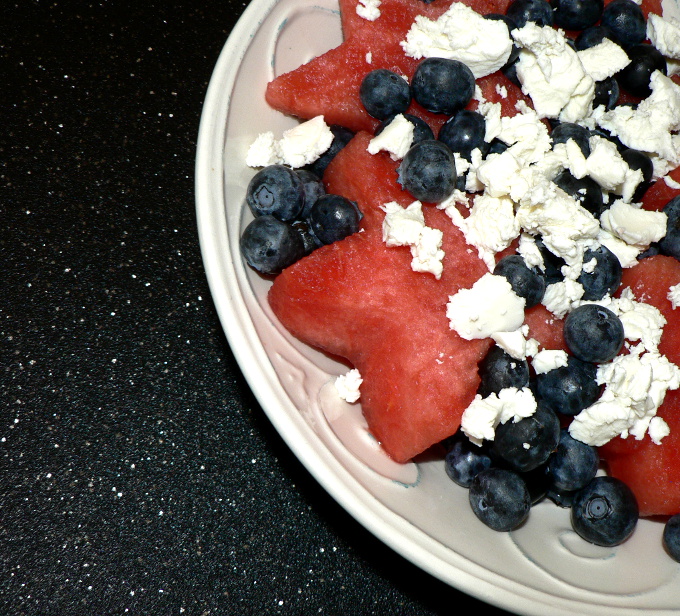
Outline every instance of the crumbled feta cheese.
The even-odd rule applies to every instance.
[[[545,270],[545,266],[542,253],[540,251],[533,237],[527,233],[521,233],[518,249],[518,252],[522,257],[529,268],[533,268],[535,267],[543,271]]]
[[[495,436],[495,430],[498,425],[511,420],[516,422],[535,413],[537,406],[536,401],[530,389],[505,388],[484,398],[480,395],[476,395],[473,401],[463,413],[461,420],[461,429],[474,444],[481,445],[484,440],[493,440]]]
[[[547,286],[541,303],[552,313],[558,318],[563,318],[577,303],[582,297],[584,293],[584,287],[578,282],[570,278],[565,278],[564,280],[551,284]]]
[[[597,241],[602,245],[609,249],[618,259],[623,268],[631,268],[638,264],[637,256],[645,249],[642,247],[630,245],[625,242],[604,229],[601,228],[598,233]]]
[[[381,4],[381,0],[358,0],[356,7],[356,13],[361,17],[369,21],[374,21],[380,17],[381,13],[379,8]]]
[[[648,16],[646,34],[652,45],[664,55],[669,58],[680,60],[680,22],[672,18],[666,19],[651,12]]]
[[[263,167],[274,164],[284,164],[294,168],[302,167],[315,161],[329,148],[333,140],[333,133],[325,122],[323,116],[317,116],[284,132],[281,139],[277,141],[271,131],[259,135],[251,145],[246,156],[246,165],[253,167]]]
[[[567,366],[568,360],[568,356],[566,352],[562,350],[543,349],[533,356],[532,361],[532,366],[537,374],[544,374],[550,371],[558,368]]]
[[[538,351],[538,342],[534,339],[526,339],[529,330],[528,325],[525,324],[519,329],[509,332],[494,332],[490,336],[500,348],[501,348],[509,355],[515,359],[520,360],[524,360],[529,356],[535,355]]]
[[[670,301],[673,309],[679,308],[677,307],[680,306],[680,284],[676,284],[678,285],[671,286],[667,295],[668,300]]]
[[[624,49],[609,39],[605,37],[602,42],[590,48],[582,50],[577,52],[578,57],[586,71],[594,81],[602,81],[612,76],[624,68],[631,62]]]
[[[337,377],[334,383],[336,390],[341,398],[350,403],[356,402],[360,397],[360,386],[363,381],[362,377],[357,369],[350,369],[347,373]]]
[[[417,59],[431,57],[438,57],[458,60],[468,66],[476,79],[488,75],[498,70],[507,62],[513,46],[504,22],[486,19],[469,7],[459,2],[454,2],[446,12],[434,21],[422,15],[417,16],[406,37],[401,43],[406,55]]]
[[[399,160],[403,158],[410,148],[413,140],[414,126],[411,122],[407,120],[403,114],[398,114],[392,120],[383,130],[380,134],[372,138],[367,149],[370,154],[376,154],[381,151],[387,151],[393,160]]]
[[[438,206],[445,210],[454,223],[463,233],[467,243],[477,248],[479,256],[486,264],[491,272],[495,266],[495,255],[509,246],[512,240],[518,236],[520,229],[515,218],[513,201],[506,197],[497,198],[485,193],[475,196],[469,216],[465,218],[461,215],[457,208],[447,200]]]
[[[430,272],[439,280],[443,271],[442,261],[445,254],[441,249],[443,234],[439,229],[434,229],[426,226],[422,209],[422,205],[418,200],[404,208],[395,202],[388,203],[381,207],[386,214],[383,224],[383,239],[387,246],[410,246],[412,258],[411,266],[414,272]]]
[[[632,350],[638,353],[644,351],[657,351],[666,320],[658,308],[648,303],[637,301],[631,289],[628,287],[623,289],[619,297],[606,299],[596,303],[603,305],[608,308],[618,316],[624,328],[624,336],[626,340],[640,343],[640,348]]]
[[[643,179],[642,173],[639,169],[634,170],[630,168],[619,152],[615,144],[610,140],[594,135],[590,140],[591,153],[586,160],[586,166],[587,174],[594,180],[606,191],[622,196],[623,201],[627,203],[631,201],[635,190]]]
[[[367,52],[365,58],[367,64],[372,64],[372,54],[371,52]]]
[[[617,200],[600,216],[601,227],[627,244],[646,248],[652,243],[664,237],[666,233],[667,215],[663,212],[646,210],[636,207],[621,200]]]
[[[461,289],[454,295],[449,297],[446,313],[451,329],[455,330],[462,338],[469,340],[489,337],[495,332],[510,332],[518,329],[523,325],[525,300],[516,295],[507,279],[503,277],[487,273],[474,283],[471,289]]]
[[[517,65],[517,76],[522,85],[522,90],[531,97],[535,109],[540,117],[559,118],[564,121],[575,122],[583,118],[589,113],[594,96],[594,81],[586,72],[576,52],[568,44],[563,34],[549,26],[543,27],[529,21],[524,27],[512,31],[512,36],[521,49]]]
[[[533,109],[527,107],[521,109],[519,113],[511,117],[505,115],[501,119],[501,128],[498,138],[509,146],[513,156],[523,165],[528,165],[540,161],[552,147],[552,142],[547,128]]]

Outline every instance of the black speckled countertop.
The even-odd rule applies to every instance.
[[[246,3],[229,0],[194,2],[188,0],[79,2],[23,0],[0,3],[0,74],[0,258],[4,273],[0,301],[1,384],[0,419],[0,614],[38,616],[309,614],[379,614],[400,615],[462,614],[487,607],[442,584],[393,553],[356,522],[319,487],[278,436],[247,387],[221,331],[202,267],[194,211],[194,156],[202,102],[216,58]]]

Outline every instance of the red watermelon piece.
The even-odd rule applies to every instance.
[[[411,78],[419,61],[406,56],[400,45],[418,14],[435,20],[448,9],[452,0],[435,0],[428,5],[419,0],[383,0],[380,7],[381,16],[372,22],[356,16],[357,0],[341,0],[340,5],[345,41],[338,47],[285,74],[276,77],[267,87],[266,100],[275,109],[302,119],[323,115],[328,124],[339,124],[355,131],[374,131],[379,122],[367,114],[359,98],[359,87],[365,75],[373,69],[386,68]],[[518,99],[526,99],[519,89],[501,75],[497,74],[477,80],[487,100],[502,103],[505,115],[515,115],[514,105]],[[504,13],[510,0],[465,0],[468,4],[481,13]],[[414,103],[408,112],[429,121],[435,133],[447,117],[430,113]],[[504,100],[496,91],[496,83],[506,86],[509,95]],[[367,52],[371,52],[371,64],[366,61]]]
[[[645,193],[642,200],[642,205],[644,209],[658,211],[662,209],[669,201],[680,194],[680,189],[670,187],[665,180],[661,179],[654,182]],[[670,178],[676,182],[680,183],[680,166],[668,174]]]
[[[669,425],[671,433],[658,444],[654,444],[648,436],[640,440],[617,438],[600,448],[601,457],[605,460],[610,474],[626,482],[635,494],[643,516],[680,514],[680,389],[667,393],[665,400],[658,413]],[[652,304],[662,312],[667,320],[659,350],[675,364],[680,364],[680,309],[673,309],[667,295],[669,287],[680,283],[680,262],[671,257],[655,256],[643,260],[635,268],[625,269],[621,288],[630,287],[638,300]]]
[[[492,343],[488,340],[465,341],[450,329],[446,313],[447,298],[463,287],[469,287],[488,270],[445,213],[431,206],[424,206],[426,224],[444,230],[444,272],[438,281],[430,273],[415,273],[410,268],[411,254],[407,247],[386,247],[382,239],[383,203],[394,200],[405,206],[414,200],[394,182],[396,164],[386,155],[372,156],[365,151],[371,135],[360,133],[334,158],[325,175],[329,192],[340,193],[357,202],[365,214],[362,231],[334,244],[320,248],[281,273],[275,280],[269,294],[269,302],[276,316],[290,332],[304,342],[332,354],[347,358],[360,372],[364,380],[361,389],[361,405],[370,430],[389,455],[398,462],[405,462],[456,431],[463,411],[473,399],[479,383],[477,365]]]

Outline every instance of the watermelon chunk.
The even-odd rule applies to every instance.
[[[670,426],[670,434],[657,445],[647,436],[640,440],[629,437],[625,439],[618,437],[599,449],[601,457],[605,460],[610,474],[626,482],[635,494],[643,516],[680,514],[680,390],[669,391],[657,414]],[[624,270],[622,288],[630,287],[638,300],[647,302],[657,307],[667,319],[659,349],[673,363],[680,364],[680,309],[673,309],[667,295],[669,287],[680,283],[680,262],[671,257],[655,256],[644,260],[634,268]]]
[[[680,194],[680,189],[669,186],[665,180],[661,179],[653,183],[645,193],[642,200],[642,205],[644,209],[658,211],[662,209],[669,201]],[[680,166],[668,174],[671,180],[680,183]]]
[[[445,213],[431,206],[423,207],[427,225],[444,230],[444,271],[439,281],[429,273],[412,272],[410,250],[406,247],[387,247],[382,239],[383,204],[392,200],[406,206],[414,200],[395,183],[396,164],[386,155],[371,156],[366,150],[370,135],[360,132],[335,158],[325,173],[328,190],[357,201],[364,214],[362,231],[334,244],[320,248],[281,273],[275,280],[269,294],[269,302],[276,316],[291,333],[306,343],[349,360],[362,374],[361,403],[370,431],[394,460],[403,463],[457,431],[463,411],[473,399],[479,383],[477,365],[491,344],[490,340],[465,341],[450,329],[446,313],[447,298],[463,287],[469,287],[488,270]]]

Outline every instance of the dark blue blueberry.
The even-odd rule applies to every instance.
[[[525,308],[529,308],[541,302],[545,292],[545,279],[536,268],[529,268],[523,258],[519,255],[508,255],[500,260],[496,265],[492,274],[505,277],[512,287],[515,294],[525,299]]]
[[[474,478],[478,473],[491,467],[492,461],[488,453],[488,448],[485,444],[479,446],[471,442],[465,434],[459,431],[449,442],[449,449],[445,457],[445,470],[450,479],[459,485],[468,488]]]
[[[517,86],[521,88],[522,85],[517,75],[517,71],[518,57],[512,62],[508,63],[502,67],[501,71],[506,78],[512,83]]]
[[[544,269],[542,274],[546,282],[546,286],[563,280],[564,277],[560,269],[567,264],[562,258],[557,256],[546,247],[541,238],[536,238],[535,243],[543,258]]]
[[[529,384],[529,367],[526,361],[513,358],[500,347],[493,346],[479,365],[478,373],[481,379],[478,392],[482,397],[486,397],[492,393],[499,393],[502,389],[514,387],[520,390]]]
[[[599,455],[596,448],[575,439],[569,434],[568,429],[561,429],[558,447],[551,455],[546,466],[546,473],[551,483],[551,488],[559,493],[570,492],[582,489],[595,477],[599,466]]]
[[[302,237],[290,224],[281,221],[270,215],[263,215],[254,219],[245,229],[240,240],[241,253],[248,264],[258,272],[268,275],[275,275],[304,256],[306,252]]]
[[[594,304],[584,304],[574,309],[567,315],[564,325],[564,339],[569,349],[577,358],[587,362],[601,363],[609,361],[617,355],[623,345],[624,335],[623,326],[620,319],[610,309]]]
[[[447,145],[451,150],[469,161],[471,160],[471,154],[474,149],[479,149],[484,157],[488,151],[489,145],[485,140],[486,122],[483,116],[477,112],[464,109],[456,113],[443,124],[439,132],[438,139]]]
[[[671,256],[680,261],[680,195],[669,201],[664,207],[662,211],[667,215],[667,226],[666,235],[659,242],[659,248],[661,253],[667,256]]]
[[[371,116],[380,120],[384,120],[397,114],[405,112],[409,107],[411,100],[411,92],[408,82],[400,75],[387,69],[382,68],[371,71],[363,78],[360,88],[360,99],[365,109]]]
[[[615,77],[612,76],[595,83],[595,93],[592,105],[594,109],[602,105],[606,110],[610,110],[616,106],[620,96],[620,90],[618,82]]]
[[[323,182],[319,176],[312,172],[306,169],[298,169],[296,172],[302,181],[305,198],[305,204],[299,216],[300,220],[307,217],[317,199],[326,194],[325,188]]]
[[[664,547],[668,553],[675,561],[680,562],[680,514],[677,514],[670,517],[665,523],[662,539]]]
[[[577,144],[586,158],[590,155],[590,144],[589,146],[590,131],[586,128],[577,124],[568,122],[561,122],[554,127],[550,135],[553,145],[560,143],[565,143],[571,139]]]
[[[510,420],[496,427],[494,440],[491,449],[492,453],[503,459],[514,470],[521,472],[530,471],[545,463],[549,457],[556,449],[559,441],[560,425],[558,417],[551,409],[539,402],[537,409],[533,414],[518,421]]]
[[[606,6],[602,12],[601,25],[610,29],[614,36],[617,42],[625,48],[641,43],[646,38],[646,24],[644,16],[640,7],[632,0],[614,0]]]
[[[564,415],[573,416],[591,405],[600,397],[601,387],[596,380],[597,366],[589,362],[584,362],[573,356],[568,356],[567,366],[562,366],[536,376],[536,394],[542,403],[556,412]]]
[[[513,530],[525,521],[529,514],[531,506],[531,499],[527,486],[521,477],[516,473],[506,469],[491,468],[477,474],[470,485],[469,492],[469,499],[473,511],[480,521],[492,529],[501,532]]]
[[[547,496],[550,485],[549,479],[546,474],[546,468],[544,464],[529,471],[520,473],[520,476],[524,481],[530,494],[530,497],[532,506],[543,500]]]
[[[451,195],[456,186],[457,175],[454,156],[450,149],[442,142],[435,140],[424,140],[412,146],[402,160],[398,168],[398,183],[416,199],[425,202],[440,202]]]
[[[491,154],[499,154],[504,152],[510,147],[506,143],[497,138],[495,138],[490,142],[487,154],[488,157]]]
[[[617,545],[626,540],[634,531],[639,515],[638,505],[633,493],[627,485],[617,478],[606,476],[597,476],[589,484],[576,493],[571,510],[571,520],[572,526],[576,533],[584,539],[597,545],[609,547]]]
[[[600,25],[595,25],[585,29],[576,37],[575,41],[576,49],[580,51],[593,47],[601,43],[606,38],[616,43],[616,38],[613,33],[608,27]]]
[[[658,243],[652,243],[648,248],[637,256],[637,260],[639,261],[643,259],[661,254],[660,249]]]
[[[616,78],[621,88],[632,94],[641,98],[645,98],[651,94],[650,80],[653,73],[658,70],[667,75],[667,67],[665,58],[656,48],[649,44],[642,43],[627,49],[627,53],[631,61],[626,67],[616,74]]]
[[[559,491],[549,487],[546,494],[547,498],[553,502],[560,507],[565,508],[571,508],[576,492],[563,491]]]
[[[413,144],[426,140],[431,140],[435,138],[433,131],[427,123],[419,117],[408,114],[403,114],[404,118],[413,124],[414,130],[412,144]],[[382,122],[376,130],[375,135],[378,136],[395,117],[390,117]]]
[[[593,258],[597,261],[593,271],[582,271],[577,280],[584,288],[583,300],[590,301],[597,301],[608,295],[612,295],[619,286],[622,278],[622,267],[618,258],[607,247],[602,245],[595,249],[586,249],[583,260],[584,266],[590,266]]]
[[[303,220],[299,220],[290,223],[295,230],[299,233],[303,241],[305,255],[309,254],[314,250],[322,245],[312,233],[307,222]]]
[[[554,25],[565,30],[582,30],[592,26],[599,21],[603,11],[604,5],[604,0],[550,0],[550,4],[553,10]]]
[[[553,26],[554,21],[552,8],[547,0],[513,0],[508,7],[505,14],[516,23],[518,28],[524,27],[527,22],[533,22],[541,26]]]
[[[442,58],[427,58],[418,65],[413,76],[411,86],[413,97],[422,107],[431,112],[441,114],[452,115],[461,109],[465,108],[473,96],[475,83],[474,76],[470,69],[460,61]]]
[[[334,136],[330,146],[318,159],[305,168],[315,173],[318,177],[322,178],[326,168],[332,160],[347,144],[354,137],[354,133],[348,129],[339,125],[330,125],[329,127]]]
[[[305,202],[305,194],[302,180],[294,170],[282,165],[272,165],[259,170],[249,182],[246,193],[246,200],[249,207],[254,216],[271,215],[283,221],[289,221],[298,218],[303,209]]]
[[[356,203],[339,195],[327,194],[318,199],[312,208],[307,220],[311,232],[320,244],[331,244],[359,231],[362,214]]]
[[[628,148],[621,153],[621,156],[632,170],[642,170],[643,182],[647,183],[651,182],[653,175],[653,163],[651,159],[648,155],[641,151]]]
[[[599,218],[606,208],[603,198],[602,189],[597,182],[588,176],[578,179],[572,175],[568,169],[564,169],[552,181],[571,196],[583,207],[591,213],[594,217]]]
[[[508,29],[508,34],[511,35],[512,30],[517,29],[517,25],[509,16],[498,13],[491,13],[484,15],[484,18],[497,21],[503,21]],[[513,43],[510,55],[506,63],[506,65],[514,63],[517,59],[521,50],[517,45]]]

